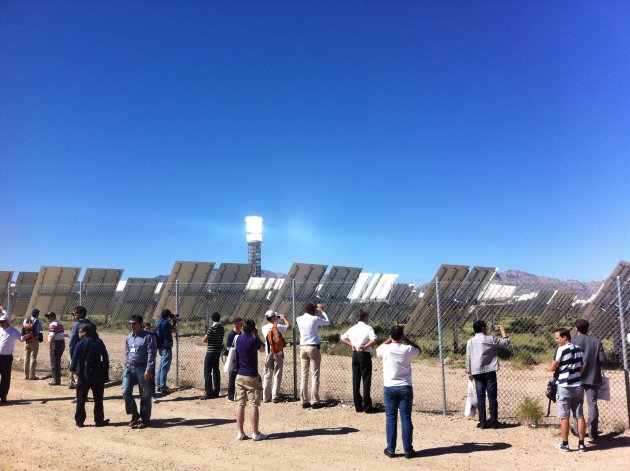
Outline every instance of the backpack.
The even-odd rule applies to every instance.
[[[281,353],[286,345],[286,341],[283,337],[281,332],[278,330],[277,325],[274,324],[268,333],[266,338],[269,349],[272,354],[276,354]]]

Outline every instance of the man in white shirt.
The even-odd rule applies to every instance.
[[[376,336],[372,327],[368,325],[369,315],[367,311],[360,309],[358,315],[360,321],[339,337],[341,342],[351,347],[353,351],[352,358],[352,370],[353,398],[356,411],[370,413],[376,412],[372,405],[371,394],[370,394],[372,374],[372,368],[371,347],[376,344]],[[363,397],[360,392],[361,381],[363,381]]]
[[[402,432],[403,450],[406,458],[413,458],[415,454],[413,447],[413,428],[411,416],[413,397],[411,361],[420,353],[420,347],[407,338],[404,334],[402,326],[395,325],[391,328],[390,337],[378,347],[376,352],[378,357],[383,359],[383,375],[387,446],[384,450],[384,454],[392,459],[395,455],[397,436],[397,417],[400,410]]]
[[[281,336],[292,328],[292,323],[282,314],[278,315],[274,310],[269,310],[264,314],[267,322],[261,329],[263,338],[265,343],[265,370],[263,380],[263,401],[266,403],[272,401],[276,403],[280,402],[280,394],[283,371],[284,357],[283,351],[285,344],[284,338]],[[279,317],[285,325],[276,323]]]
[[[300,334],[301,381],[301,400],[303,409],[311,407],[316,408],[321,408],[319,392],[320,370],[321,361],[320,340],[318,333],[319,326],[325,326],[330,325],[330,320],[324,310],[323,303],[316,306],[312,303],[307,303],[304,308],[305,313],[296,319]],[[308,379],[309,373],[309,368],[312,372],[312,389],[309,403]]]
[[[6,404],[8,392],[10,388],[11,374],[15,341],[22,338],[20,331],[10,325],[9,316],[0,305],[1,312],[0,317],[0,404]]]

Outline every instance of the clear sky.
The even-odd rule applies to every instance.
[[[43,265],[126,269],[122,278],[168,274],[175,261],[247,262],[243,217],[257,214],[264,218],[263,269],[287,272],[293,262],[356,266],[369,272],[399,273],[404,281],[430,280],[441,263],[495,266],[565,279],[604,279],[621,259],[630,260],[630,1],[566,1],[1,1],[0,6],[0,168],[2,184],[0,270],[36,271]]]

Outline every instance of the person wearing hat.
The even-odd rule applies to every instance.
[[[42,332],[42,322],[38,319],[40,312],[38,309],[33,309],[30,317],[26,318],[23,322],[22,327],[22,338],[25,343],[24,350],[25,348],[24,372],[26,380],[34,380],[39,379],[36,375],[37,359],[39,348],[39,338]]]
[[[265,314],[267,322],[261,329],[262,334],[265,344],[265,370],[263,380],[263,401],[267,403],[271,401],[275,403],[280,402],[280,394],[283,371],[284,357],[283,351],[285,343],[282,335],[292,328],[292,323],[283,315],[269,309]],[[282,320],[284,324],[277,324],[278,317]]]
[[[56,319],[56,313],[51,311],[44,315],[49,322],[48,333],[48,339],[50,354],[50,360],[52,376],[52,381],[48,384],[51,386],[56,386],[61,385],[61,359],[65,349],[64,328],[60,321]]]
[[[0,306],[0,335],[0,404],[7,404],[7,396],[10,388],[11,374],[15,341],[18,340],[22,341],[22,336],[20,331],[10,325],[9,315],[4,310],[2,306]]]

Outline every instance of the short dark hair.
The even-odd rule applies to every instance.
[[[91,323],[85,323],[80,325],[79,332],[85,332],[86,336],[89,337],[93,337],[94,331],[93,327]]]
[[[243,319],[241,317],[237,317],[233,319],[232,323],[235,324],[243,322]]]
[[[580,319],[576,321],[575,326],[578,332],[582,333],[583,334],[587,334],[589,329],[590,325],[588,321],[584,319]]]
[[[368,312],[362,309],[360,309],[358,313],[358,317],[359,321],[363,321],[363,322],[368,318],[369,314]]]
[[[484,330],[483,329],[487,327],[485,321],[481,320],[478,320],[473,323],[473,329],[475,333],[480,333]]]
[[[213,312],[211,316],[211,320],[214,322],[219,322],[221,317],[220,313],[218,312]]]
[[[304,309],[305,313],[311,314],[311,315],[315,314],[316,310],[316,305],[310,302],[305,304]]]
[[[139,324],[142,325],[143,323],[143,317],[142,315],[134,314],[129,317],[129,320]]]
[[[254,331],[256,327],[255,321],[251,319],[247,319],[244,323],[243,330],[246,333],[250,334],[250,333],[254,332]]]
[[[571,340],[571,335],[570,330],[564,327],[562,327],[555,330],[559,335],[560,337],[565,338],[568,340]]]
[[[161,311],[161,318],[167,318],[171,316],[172,316],[172,312],[168,308],[167,310],[166,308]]]
[[[399,341],[401,340],[404,334],[404,331],[402,326],[398,325],[391,326],[390,335],[392,339],[392,340]]]
[[[85,307],[81,306],[76,306],[73,311],[80,315],[82,318],[86,316],[87,314],[87,310]]]

